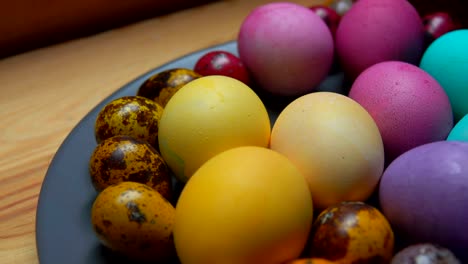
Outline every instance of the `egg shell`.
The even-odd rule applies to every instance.
[[[203,76],[190,69],[184,68],[172,68],[167,70],[159,72],[153,75],[143,82],[137,91],[137,95],[153,100],[159,104],[160,106],[164,107],[173,95],[183,86],[189,82]]]
[[[438,82],[426,72],[414,65],[397,61],[389,61],[376,64],[364,71],[354,82],[349,93],[349,97],[355,100],[365,108],[373,118],[379,128],[384,143],[387,162],[390,162],[398,156],[412,148],[428,143],[446,139],[453,126],[453,116],[448,96]]]
[[[200,167],[184,187],[177,203],[174,230],[174,239],[178,255],[183,264],[212,263],[243,263],[247,264],[270,263],[279,263],[298,258],[305,244],[312,223],[313,211],[312,199],[305,179],[295,166],[284,156],[267,148],[247,146],[230,149],[215,156]]]
[[[458,121],[449,134],[447,138],[447,140],[452,141],[468,141],[468,114]]]
[[[133,262],[137,260],[149,261],[148,262],[166,263],[176,258],[176,252],[172,234],[175,218],[175,208],[155,190],[143,184],[134,182],[122,182],[107,188],[98,195],[92,206],[91,213],[91,221],[93,230],[103,245],[129,258]]]
[[[445,248],[431,244],[425,243],[423,244],[417,244],[411,245],[403,249],[396,253],[392,260],[390,264],[414,264],[420,262],[431,264],[462,264],[454,255],[451,251]]]
[[[270,3],[257,7],[246,17],[241,26],[238,37],[238,50],[240,58],[245,64],[255,80],[263,89],[277,95],[299,95],[313,90],[327,76],[333,61],[334,45],[331,33],[324,21],[309,8],[293,3],[281,2],[279,3]]]
[[[337,264],[360,263],[369,263],[384,264],[389,262],[392,258],[394,246],[394,234],[387,220],[379,210],[367,204],[360,202],[343,202],[329,207],[320,213],[313,225],[310,234],[309,244],[307,250],[311,256],[330,260]]]
[[[340,62],[344,72],[352,80],[358,76],[362,71],[376,63],[392,60],[403,61],[414,64],[418,64],[423,52],[424,46],[424,29],[422,21],[416,9],[406,0],[361,0],[356,2],[346,14],[342,17],[336,33],[336,47]]]
[[[122,135],[129,136],[147,141],[148,143],[157,148],[158,142],[158,131],[159,123],[163,110],[162,106],[150,99],[140,96],[123,96],[125,97],[118,98],[106,104],[99,112],[95,122],[94,131],[96,142],[99,143],[108,138],[115,136]]]
[[[382,140],[376,124],[366,110],[356,102],[346,96],[330,92],[315,92],[300,97],[288,105],[279,115],[273,127],[270,144],[270,148],[281,153],[287,157],[295,164],[308,180],[315,207],[324,209],[329,206],[345,200],[355,200],[362,201],[367,199],[375,188],[383,171],[384,161],[384,153]]]
[[[455,120],[461,119],[464,115],[468,114],[468,85],[468,29],[460,29],[444,34],[432,43],[425,52],[421,60],[420,67],[433,76],[441,85],[445,90],[449,97],[454,112]]]
[[[164,197],[169,200],[173,197],[172,191],[171,178],[168,167],[158,152],[150,144],[145,141],[127,136],[114,136],[103,141],[95,148],[90,158],[89,169],[92,183],[95,189],[99,192],[112,185],[125,181],[139,182],[148,186],[156,190]]]
[[[230,148],[248,145],[255,146],[267,147],[269,143],[271,127],[268,113],[263,103],[253,90],[240,81],[230,77],[213,75],[202,77],[192,81],[181,88],[169,101],[160,120],[159,143],[161,154],[171,170],[180,181],[186,182],[197,169],[206,161],[217,154]]]
[[[391,163],[384,173],[380,183],[379,198],[382,210],[396,232],[411,243],[434,243],[450,249],[465,263],[468,259],[468,233],[466,229],[468,221],[468,142],[440,141],[423,145],[408,151]]]

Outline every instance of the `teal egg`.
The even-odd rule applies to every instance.
[[[467,114],[459,121],[458,121],[449,134],[447,140],[450,141],[467,141],[468,143],[468,114]]]
[[[420,67],[434,77],[445,90],[450,100],[454,114],[455,120],[459,120],[468,113],[468,85],[468,29],[460,29],[444,34],[433,42],[424,53],[420,63]]]

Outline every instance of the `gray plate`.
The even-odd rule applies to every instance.
[[[134,263],[117,256],[101,246],[93,232],[90,219],[91,207],[97,194],[92,185],[88,170],[89,159],[96,145],[94,134],[94,122],[99,112],[107,103],[122,96],[135,95],[140,85],[151,76],[161,71],[173,68],[187,68],[192,69],[199,58],[208,51],[217,50],[224,50],[237,55],[237,46],[235,42],[231,42],[196,52],[175,60],[144,74],[126,85],[115,92],[90,111],[76,126],[67,137],[56,153],[49,167],[40,192],[36,221],[36,237],[39,260],[41,264],[75,264]],[[279,99],[258,93],[267,106],[273,124],[277,115],[284,105],[294,98]],[[343,86],[343,77],[340,72],[330,76],[319,86],[318,90],[344,93]]]

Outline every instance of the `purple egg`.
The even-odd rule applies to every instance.
[[[438,82],[426,72],[411,64],[395,61],[389,61],[373,65],[363,72],[354,82],[348,96],[360,104],[370,113],[377,125],[383,139],[387,163],[403,153],[415,147],[432,142],[446,139],[453,126],[453,114],[448,96]]]
[[[293,3],[281,2],[279,3],[269,3],[258,7],[251,12],[242,23],[238,37],[238,47],[239,57],[252,74],[253,78],[261,88],[273,94],[289,96],[300,95],[314,90],[321,81],[325,79],[332,65],[334,53],[334,45],[331,32],[323,20],[315,13],[307,7]]]
[[[446,141],[440,141],[423,145],[406,152],[391,163],[382,176],[379,189],[379,197],[382,211],[398,235],[400,235],[412,243],[432,243],[448,248],[464,262],[468,260],[468,142]]]
[[[414,64],[418,63],[422,55],[424,47],[424,29],[422,21],[416,9],[406,0],[361,0],[356,2],[346,14],[342,18],[336,33],[336,47],[341,66],[350,79],[354,79],[356,77],[367,68],[376,63],[392,60],[404,61]]]

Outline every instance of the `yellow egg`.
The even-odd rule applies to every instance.
[[[375,189],[382,174],[384,165],[384,154],[383,145],[380,133],[373,119],[363,107],[353,100],[340,94],[327,92],[317,92],[300,97],[288,105],[280,114],[272,129],[271,142],[271,149],[282,153],[294,163],[304,175],[308,181],[315,207],[323,209],[329,206],[345,200],[350,201],[362,201],[367,199]]]
[[[245,84],[233,78],[224,76],[206,76],[192,81],[181,88],[169,101],[165,108],[159,124],[159,145],[163,158],[180,181],[186,182],[196,170],[207,160],[220,152],[234,147],[250,145],[264,147],[268,146],[271,130],[269,117],[266,109],[259,97]]]
[[[245,264],[272,263],[279,263],[298,258],[305,245],[312,224],[313,208],[311,196],[305,178],[287,158],[280,154],[267,148],[248,146],[230,149],[217,155],[202,165],[188,182],[182,192],[177,204],[174,228],[174,240],[179,258],[183,264],[216,263],[241,263]]]

